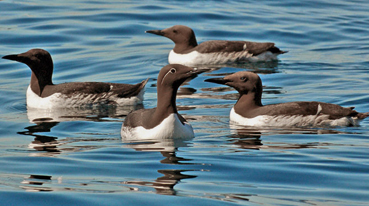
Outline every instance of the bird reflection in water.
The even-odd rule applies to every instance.
[[[55,122],[76,121],[103,121],[100,119],[108,117],[113,118],[118,118],[126,116],[130,111],[139,109],[143,108],[143,105],[117,107],[112,105],[103,105],[101,106],[82,107],[70,108],[64,108],[44,109],[40,109],[27,107],[27,114],[28,118],[31,123],[50,122]]]
[[[173,187],[183,179],[194,178],[198,176],[182,174],[182,172],[194,171],[192,170],[159,170],[157,171],[165,176],[158,177],[155,181],[152,182],[148,181],[128,181],[122,182],[123,184],[128,185],[129,185],[130,190],[136,191],[140,191],[141,186],[154,188],[156,193],[158,194],[165,195],[176,195],[177,193]]]
[[[245,149],[257,150],[264,149],[279,149],[283,150],[288,149],[298,149],[315,148],[326,145],[326,143],[314,142],[299,143],[277,142],[273,142],[269,141],[267,144],[263,144],[261,138],[262,136],[281,135],[298,135],[302,134],[306,135],[329,134],[341,134],[347,132],[344,132],[332,129],[325,129],[293,128],[264,128],[258,128],[250,127],[235,125],[231,123],[230,126],[232,134],[228,137],[230,137],[228,141],[232,144],[236,145],[240,148]],[[290,139],[293,137],[287,137]]]
[[[52,180],[52,176],[44,175],[30,175],[30,176],[24,179],[21,183],[22,184],[20,187],[27,191],[32,192],[47,192],[54,191],[53,189],[47,186],[44,186],[44,184],[50,184],[50,183]]]
[[[187,147],[187,141],[191,139],[159,139],[151,140],[153,139],[143,140],[133,140],[125,138],[121,140],[125,143],[125,147],[134,149],[137,151],[146,152],[150,152],[155,151],[160,152],[164,158],[159,162],[163,164],[182,165],[193,165],[196,163],[188,163],[193,159],[188,159],[176,156],[177,151],[179,147]],[[182,174],[183,172],[196,171],[194,170],[187,170],[167,169],[165,170],[158,170],[157,172],[164,175],[151,182],[152,181],[127,181],[121,182],[125,185],[127,185],[130,189],[135,191],[138,190],[139,192],[141,186],[154,188],[157,194],[168,195],[176,195],[176,191],[174,188],[174,186],[184,179],[193,178],[198,177],[193,175]]]
[[[35,137],[34,138],[34,139],[28,146],[29,148],[33,148],[37,151],[43,151],[47,153],[36,153],[30,155],[34,156],[52,156],[60,153],[60,151],[57,147],[61,144],[57,141],[57,137],[43,135],[39,135],[35,133],[44,132],[50,132],[52,127],[53,127],[59,124],[59,122],[40,122],[35,125],[24,128],[28,131],[26,131],[18,132],[18,134],[26,135]]]
[[[17,132],[20,134],[34,137],[34,140],[27,147],[32,148],[40,152],[36,153],[32,153],[31,156],[53,156],[59,154],[63,151],[58,147],[69,142],[61,140],[56,137],[44,135],[40,135],[36,133],[45,133],[50,132],[53,127],[57,126],[60,122],[75,121],[93,121],[97,122],[104,121],[115,121],[113,120],[108,120],[103,118],[118,118],[126,116],[130,111],[143,108],[142,105],[118,107],[110,105],[103,106],[86,107],[70,108],[41,109],[38,109],[27,107],[27,115],[30,122],[36,124],[25,128],[26,131]],[[70,148],[68,149],[64,148],[63,150],[79,150],[79,148]]]

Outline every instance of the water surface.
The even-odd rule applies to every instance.
[[[263,103],[268,104],[295,101],[315,100],[355,107],[357,111],[369,112],[369,4],[365,1],[259,1],[66,1],[2,0],[0,4],[0,56],[24,52],[32,48],[42,48],[51,52],[54,62],[54,83],[77,81],[99,81],[135,84],[150,76],[143,107],[151,108],[156,106],[156,78],[161,67],[167,65],[167,56],[174,44],[168,39],[144,33],[145,30],[161,29],[180,24],[193,27],[199,42],[216,39],[262,41],[271,41],[288,53],[280,56],[280,61],[266,64],[250,64],[225,66],[200,75],[182,87],[177,101],[180,111],[191,123],[195,131],[195,138],[184,140],[162,140],[127,142],[120,138],[120,126],[131,107],[63,110],[51,112],[32,111],[25,106],[25,94],[31,75],[30,69],[24,65],[0,59],[0,113],[0,201],[5,205],[165,205],[173,204],[182,205],[366,205],[369,200],[369,160],[369,119],[362,121],[360,127],[307,129],[270,129],[258,130],[251,128],[234,129],[230,127],[228,115],[237,98],[236,92],[231,89],[204,82],[204,79],[244,70],[258,72],[264,84]]]

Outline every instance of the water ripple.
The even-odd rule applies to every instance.
[[[264,84],[263,103],[268,104],[295,101],[321,101],[355,107],[357,111],[368,112],[369,92],[369,53],[368,4],[362,0],[348,1],[237,1],[232,0],[218,1],[118,1],[114,0],[102,1],[75,0],[71,1],[5,1],[0,1],[0,40],[1,56],[24,52],[32,48],[44,48],[52,54],[54,65],[53,81],[57,83],[77,81],[101,81],[133,84],[149,77],[150,81],[146,88],[144,108],[156,107],[156,81],[159,70],[168,63],[167,57],[174,44],[167,38],[146,34],[146,30],[166,28],[178,24],[187,25],[194,29],[198,42],[217,39],[274,42],[279,47],[290,52],[279,56],[279,61],[255,64],[220,65],[203,69],[204,73],[187,83],[179,90],[177,101],[179,112],[192,124],[196,135],[194,139],[180,141],[164,140],[127,141],[120,138],[120,130],[126,114],[138,108],[115,108],[109,107],[53,111],[31,110],[26,107],[26,90],[30,80],[31,72],[28,66],[0,59],[1,126],[0,131],[0,201],[15,205],[33,204],[44,205],[52,200],[56,205],[119,205],[124,204],[145,205],[152,204],[205,205],[364,205],[368,203],[367,188],[369,119],[362,120],[360,127],[311,129],[280,129],[234,128],[229,123],[229,112],[238,99],[238,92],[228,87],[209,84],[203,81],[211,77],[219,77],[239,71],[251,71],[259,74]]]

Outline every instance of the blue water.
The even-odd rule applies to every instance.
[[[54,61],[54,83],[77,81],[99,81],[123,83],[138,83],[147,77],[151,78],[146,89],[144,108],[156,107],[156,79],[159,69],[167,64],[167,55],[174,45],[169,39],[144,33],[145,30],[161,29],[180,24],[193,27],[199,42],[216,39],[262,41],[271,41],[289,53],[281,55],[278,63],[227,66],[200,75],[182,87],[177,102],[181,113],[190,121],[195,131],[195,138],[181,141],[169,140],[165,141],[125,142],[120,139],[120,129],[125,114],[134,108],[104,108],[97,110],[63,110],[65,117],[53,122],[34,121],[48,114],[26,109],[25,96],[31,73],[30,69],[22,64],[0,59],[0,205],[262,205],[367,205],[369,201],[369,118],[361,122],[361,127],[296,130],[274,129],[261,131],[249,129],[230,129],[228,115],[237,98],[236,91],[204,82],[206,78],[246,70],[259,73],[264,84],[263,104],[307,100],[321,101],[355,107],[358,111],[369,112],[369,4],[366,0],[346,1],[311,0],[307,1],[120,1],[109,0],[101,1],[76,0],[66,1],[2,0],[0,4],[0,56],[24,52],[32,48],[44,48],[52,54]]]

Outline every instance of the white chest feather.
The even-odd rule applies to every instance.
[[[358,125],[358,120],[354,118],[349,117],[345,117],[338,119],[333,119],[335,120],[329,119],[328,115],[321,114],[317,115],[309,115],[305,116],[301,115],[295,115],[291,116],[281,115],[277,116],[263,115],[257,116],[253,118],[246,118],[236,113],[233,107],[230,113],[230,120],[232,124],[247,126],[262,127],[330,127]]]
[[[146,129],[141,126],[133,128],[123,126],[121,130],[121,134],[122,138],[129,140],[140,139],[161,139],[176,138],[180,138],[185,139],[194,137],[194,134],[192,126],[186,122],[184,125],[181,122],[176,114],[171,114],[158,125],[151,129]]]
[[[43,98],[34,93],[30,87],[28,87],[26,95],[27,101],[27,106],[33,108],[46,109],[57,108],[72,107],[93,106],[91,105],[105,104],[110,102],[114,102],[114,104],[122,106],[125,105],[136,105],[142,103],[144,90],[141,90],[138,96],[133,97],[129,98],[119,98],[115,95],[109,92],[97,94],[90,94],[78,93],[71,95],[65,95],[60,93],[56,93],[47,97]]]
[[[256,56],[254,56],[246,51],[236,52],[230,52],[208,53],[204,54],[196,51],[191,52],[187,54],[178,54],[171,50],[169,54],[168,61],[171,64],[181,64],[189,66],[204,65],[227,64],[231,63],[244,62],[252,62],[265,61],[269,61],[277,59],[277,54],[274,54],[268,51],[260,54]]]

